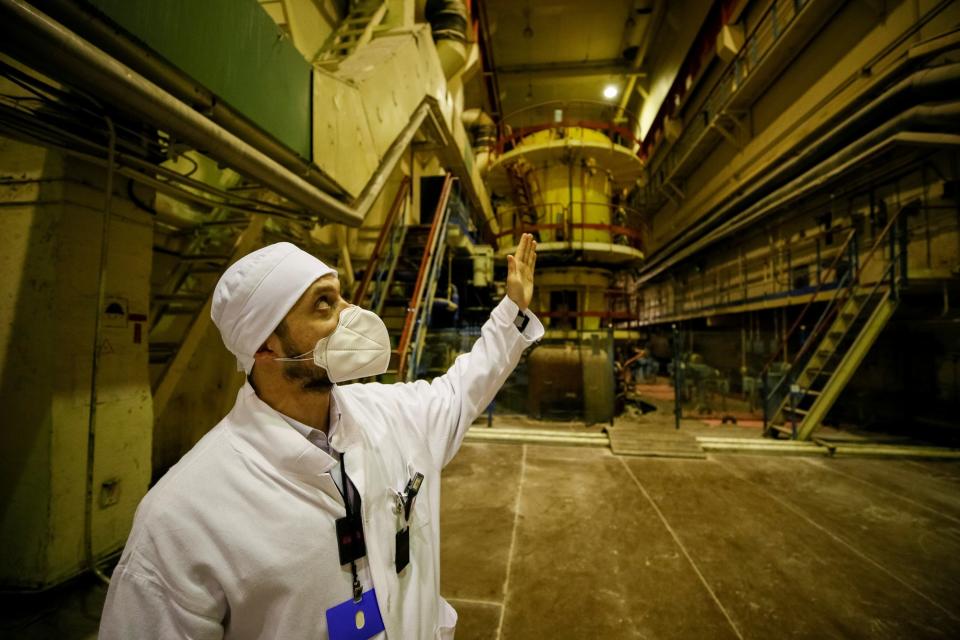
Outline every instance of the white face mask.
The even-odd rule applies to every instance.
[[[315,364],[327,371],[327,375],[331,382],[337,383],[386,373],[390,361],[391,347],[388,331],[384,323],[376,314],[356,306],[351,306],[340,313],[338,325],[330,335],[319,340],[313,350],[292,358],[275,358],[279,361],[297,361],[310,359],[311,355]]]

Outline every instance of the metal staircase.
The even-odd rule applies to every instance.
[[[906,273],[906,218],[902,207],[888,222],[861,263],[857,266],[856,231],[851,231],[831,267],[836,272],[842,255],[850,259],[839,276],[836,291],[819,317],[812,331],[779,380],[765,396],[765,432],[769,435],[783,434],[798,440],[809,440],[821,424],[895,312]],[[870,283],[860,283],[861,274],[875,256],[881,256],[881,274]],[[794,332],[819,292],[819,286],[811,300],[795,322],[789,334]],[[783,350],[783,346],[765,368],[763,375],[765,380],[771,366]]]
[[[407,227],[401,214],[410,191],[410,178],[405,176],[399,188],[379,234],[377,241],[364,269],[361,279],[351,298],[358,305],[360,305],[381,315],[388,290],[404,243]]]
[[[360,47],[368,43],[376,32],[385,29],[381,25],[387,13],[387,3],[382,0],[362,0],[351,4],[351,8],[347,16],[330,35],[315,57],[313,63],[318,66],[330,70],[335,69],[342,61],[351,55]]]
[[[155,281],[151,299],[148,341],[155,414],[160,416],[173,395],[182,374],[187,368],[209,325],[213,290],[221,274],[230,264],[251,251],[260,240],[266,216],[261,214],[241,216],[222,212],[209,221],[188,230],[174,232],[154,242],[154,274],[164,274],[159,282]]]
[[[397,380],[414,380],[417,374],[418,365],[425,341],[434,297],[445,253],[447,227],[456,179],[448,173],[442,187],[431,225],[413,225],[407,228],[392,277],[386,284],[386,291],[380,313],[394,341],[394,349],[390,368],[395,374]]]

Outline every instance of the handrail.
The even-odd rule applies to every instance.
[[[409,176],[404,176],[381,230],[375,246],[371,254],[361,280],[353,295],[353,299],[356,304],[361,305],[371,280],[381,258],[381,253],[388,238],[391,234],[399,212],[408,194],[411,181]]]
[[[608,230],[613,234],[626,236],[634,240],[639,245],[643,238],[642,231],[624,226],[599,223],[553,223],[555,224],[531,225],[522,225],[519,227],[506,229],[497,235],[498,238],[514,234],[514,232],[521,233],[560,229],[565,230],[598,230],[603,231]]]
[[[907,205],[902,206],[891,216],[883,230],[876,237],[873,245],[864,258],[856,267],[855,273],[851,277],[850,289],[857,284],[864,267],[870,262],[878,246],[885,241],[889,232],[897,221],[902,212],[910,206],[909,202]],[[811,333],[811,336],[801,348],[797,355],[798,358],[805,353],[806,349],[812,342],[816,334]],[[889,267],[878,281],[881,281],[889,271]],[[891,255],[891,263],[895,263],[896,256]],[[846,302],[845,298],[841,303]]]
[[[657,136],[657,132],[662,130],[662,121],[666,117],[667,101],[658,113],[642,144],[640,153],[650,161],[651,174],[658,172],[673,155],[673,166],[676,166],[676,157],[684,155],[692,143],[708,130],[725,111],[730,101],[740,87],[740,81],[764,60],[779,40],[779,36],[791,26],[799,11],[792,12],[782,24],[774,25],[778,20],[777,4],[790,4],[794,0],[774,0],[758,18],[753,29],[746,36],[740,49],[706,93],[706,97],[698,112],[709,114],[706,119],[700,118],[692,119],[676,141],[663,149],[661,158],[657,158],[657,145],[662,136]],[[763,46],[757,43],[768,33],[775,34]],[[672,176],[674,167],[667,167],[663,174]],[[799,10],[806,4],[805,0],[800,5]]]
[[[618,144],[611,135],[615,133],[635,146],[641,143],[631,129],[611,122],[588,120],[565,120],[554,122],[532,125],[518,129],[507,135],[501,136],[497,142],[497,153],[502,154],[506,152],[508,144],[514,149],[519,148],[517,143],[522,141],[525,137],[544,131],[559,129],[579,128],[607,133],[611,143]],[[620,143],[622,147],[633,150],[625,145]]]
[[[496,213],[499,218],[505,214],[514,213],[521,210],[531,208],[537,209],[544,208],[553,208],[558,207],[562,209],[567,208],[570,204],[577,205],[605,206],[613,210],[618,209],[622,209],[626,212],[637,216],[641,216],[643,212],[639,209],[625,204],[617,204],[606,202],[574,201],[572,203],[568,200],[556,201],[544,202],[540,204],[523,206],[519,205],[505,206],[497,206]]]
[[[892,261],[884,271],[883,276],[874,283],[866,297],[873,299],[883,280],[893,269],[895,265]],[[786,381],[791,379],[793,365],[787,372],[767,395],[765,401],[776,396],[777,393]],[[864,311],[865,306],[861,306],[857,311],[853,319],[844,331],[840,339],[842,341],[846,336],[854,322],[858,320]],[[813,340],[808,340],[798,353],[795,359],[795,363],[800,361],[801,357],[808,351],[807,346],[813,343]],[[824,326],[827,326],[826,317],[836,311],[836,308],[829,310],[825,310],[817,326],[822,322]],[[780,409],[778,406],[778,413]]]
[[[559,107],[563,110],[572,109],[617,110],[618,105],[612,103],[596,100],[551,100],[522,107],[504,115],[502,119],[503,124],[509,126],[510,121],[520,115],[542,109],[548,112]],[[624,109],[623,113],[628,116],[628,121],[636,122],[638,118],[637,114],[629,110]]]
[[[814,303],[822,290],[828,277],[821,277],[815,290],[787,333],[783,338],[777,351],[770,357],[761,370],[761,375],[767,372],[773,363],[785,349],[788,341],[799,327],[805,315]],[[856,228],[852,228],[847,235],[843,243],[837,253],[824,273],[825,276],[832,271],[836,276],[836,268],[841,258],[847,254],[846,250],[850,243],[856,235]]]
[[[898,220],[903,211],[911,207],[914,203],[910,202],[900,207],[890,218],[881,232],[875,236],[873,245],[864,258],[856,267],[855,272],[845,274],[845,279],[849,277],[850,281],[847,286],[838,288],[830,305],[825,309],[810,335],[801,347],[784,375],[770,392],[765,395],[764,402],[772,398],[782,385],[790,376],[795,365],[802,360],[814,343],[819,343],[819,337],[830,325],[828,321],[849,299],[852,291],[858,282],[863,269],[872,260],[878,246],[885,242],[890,231]],[[893,274],[898,256],[893,252],[890,257],[890,263],[873,285],[868,296],[872,297],[879,287],[881,282],[889,275]],[[765,375],[769,367],[779,354],[779,350],[762,371],[761,376]],[[841,293],[847,294],[839,299]]]
[[[454,210],[460,202],[458,191],[455,190],[443,212],[443,220],[440,224],[439,231],[433,243],[434,253],[426,278],[426,288],[422,297],[421,308],[416,321],[414,331],[409,350],[410,354],[408,378],[415,376],[420,369],[421,359],[436,298],[436,290],[444,263],[443,258],[446,251],[446,239],[451,217]]]
[[[571,237],[574,230],[608,230],[613,234],[628,236],[632,241],[630,245],[641,250],[645,235],[646,229],[637,228],[632,226],[611,224],[582,222],[574,223],[571,215],[565,215],[563,220],[557,223],[531,224],[524,223],[522,219],[516,221],[516,214],[527,207],[513,206],[498,208],[497,215],[501,220],[512,213],[515,217],[514,226],[510,227],[502,227],[500,232],[496,234],[497,238],[529,232],[552,230],[561,230]],[[538,219],[549,216],[553,212],[559,209],[558,213],[568,212],[570,206],[578,206],[584,209],[588,207],[604,207],[612,214],[621,209],[628,217],[632,214],[635,218],[640,215],[638,210],[625,205],[601,202],[576,201],[566,202],[547,202],[532,206],[534,210],[545,210],[547,216],[536,215]]]
[[[434,215],[422,258],[415,286],[407,307],[404,324],[396,351],[398,355],[397,379],[403,379],[408,358],[408,350],[420,304],[427,274],[436,249],[435,244],[441,227],[445,222],[445,214],[455,178],[449,172],[444,182]]]
[[[790,379],[790,375],[797,363],[802,362],[802,358],[807,354],[809,348],[815,341],[814,337],[820,335],[830,324],[836,312],[846,302],[847,298],[841,298],[841,294],[851,287],[853,282],[851,275],[848,271],[842,278],[834,292],[827,307],[823,311],[815,324],[811,334],[798,351],[786,372],[766,395],[766,400],[775,396],[784,382]],[[769,370],[765,368],[761,372],[761,378],[765,378]]]

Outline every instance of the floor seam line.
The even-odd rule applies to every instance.
[[[445,598],[448,602],[455,603],[460,603],[481,605],[488,606],[503,607],[505,603],[490,600],[486,600],[467,598],[447,597]]]
[[[943,612],[950,618],[954,620],[960,620],[960,618],[931,597],[921,591],[865,553],[814,520],[799,507],[795,506],[785,499],[778,496],[759,484],[748,479],[722,464],[719,464],[727,473],[755,487],[818,529],[825,533],[834,540],[847,548],[862,559],[873,565],[902,585]]]
[[[709,584],[678,536],[650,495],[623,458],[618,456],[620,462],[646,499],[650,504],[700,580],[736,635],[740,640],[744,638],[742,634],[712,588]]]
[[[903,501],[935,514],[960,524],[960,518],[947,514],[929,506],[911,499],[896,492],[877,485],[857,477],[853,475],[830,467],[826,465],[817,465],[816,461],[805,458],[801,458],[807,463],[818,468],[826,469],[829,471],[871,487],[895,497]]]
[[[517,533],[520,514],[520,504],[525,476],[527,453],[527,444],[522,444],[522,453],[520,475],[514,506],[514,520],[509,550],[505,577],[502,590],[503,594],[503,601],[501,606],[496,638],[500,640],[505,616],[506,606],[508,595],[509,584]]]

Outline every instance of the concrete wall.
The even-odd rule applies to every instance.
[[[152,226],[149,216],[117,194],[113,200],[105,283],[106,303],[117,303],[122,313],[109,313],[97,308],[105,171],[52,152],[0,138],[0,175],[6,179],[0,190],[6,232],[0,238],[0,364],[0,388],[4,410],[0,441],[0,501],[4,506],[0,532],[0,583],[6,587],[37,588],[56,583],[81,570],[85,564],[85,513],[89,449],[88,444],[94,350],[99,349],[93,470],[92,547],[97,558],[117,549],[124,543],[136,505],[146,490],[150,476],[150,442],[153,419],[147,368],[146,329],[135,318],[148,312],[149,279]],[[101,339],[95,346],[95,323],[101,315]],[[125,182],[116,180],[115,194],[125,193]]]

